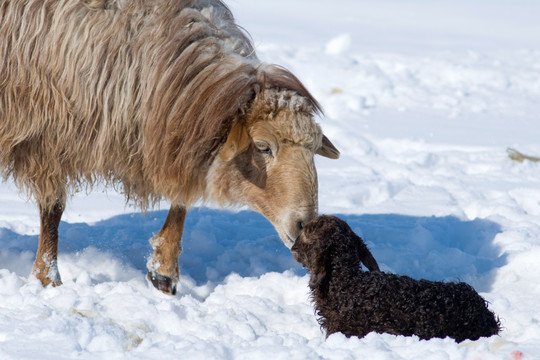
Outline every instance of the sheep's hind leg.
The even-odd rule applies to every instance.
[[[58,229],[65,205],[64,200],[58,200],[51,208],[46,208],[40,205],[40,232],[38,248],[32,272],[33,275],[39,279],[44,286],[51,284],[57,286],[62,284],[57,265],[58,239]]]
[[[156,288],[164,293],[174,295],[176,294],[176,288],[180,275],[178,260],[181,250],[181,241],[186,213],[186,208],[183,206],[173,205],[170,209],[164,224],[162,228],[156,236],[149,241],[154,249],[153,255],[148,264],[148,278]]]

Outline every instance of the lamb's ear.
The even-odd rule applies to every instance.
[[[224,145],[219,154],[221,161],[228,161],[245,150],[249,145],[251,140],[250,139],[246,126],[240,123],[241,122],[236,122],[232,127],[229,133],[227,140]]]
[[[317,249],[322,251],[317,252],[317,257],[313,265],[309,267],[311,273],[309,285],[312,289],[318,287],[327,274],[327,268],[329,265],[328,258],[328,254],[327,256],[328,251],[323,249]]]
[[[332,159],[338,159],[340,155],[340,153],[327,137],[324,134],[322,140],[322,145],[316,153],[319,155]]]
[[[367,247],[363,240],[358,236],[355,234],[357,242],[357,250],[358,256],[361,262],[371,271],[380,271],[379,267],[377,262],[370,251]]]
[[[374,258],[370,252],[368,252],[362,260],[362,263],[371,271],[375,271],[380,272],[380,269],[377,262]]]
[[[322,268],[324,269],[322,269],[316,273],[312,272],[311,275],[309,283],[309,286],[314,289],[314,288],[318,287],[326,275],[326,269]]]

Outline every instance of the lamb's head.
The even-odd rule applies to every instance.
[[[284,244],[290,248],[294,243],[305,224],[317,216],[318,210],[318,188],[317,175],[314,164],[314,155],[317,154],[331,158],[338,158],[339,153],[332,144],[322,133],[320,128],[313,119],[313,109],[308,99],[292,91],[282,90],[267,90],[257,96],[250,111],[245,118],[234,123],[227,140],[209,173],[209,188],[212,198],[223,203],[238,203],[245,204],[264,215],[274,226]]]
[[[359,266],[360,261],[355,250],[355,243],[347,232],[348,224],[345,228],[337,217],[323,215],[313,220],[305,226],[291,250],[295,259],[309,270],[311,274],[310,281],[310,287],[314,288],[318,286],[331,270],[332,261],[344,262],[350,266]]]
[[[317,286],[329,272],[333,262],[339,262],[342,267],[359,268],[361,262],[371,271],[379,271],[379,266],[369,250],[361,238],[353,232],[349,225],[344,221],[334,216],[323,215],[316,218],[306,225],[291,250],[295,259],[304,266],[308,268],[311,274],[310,285],[312,288]]]
[[[355,262],[359,264],[361,260],[359,255],[363,242],[352,230],[346,222],[334,216],[326,215],[322,215],[309,222],[304,228],[295,244],[291,249],[296,260],[311,271],[319,260],[328,257],[331,252],[339,253],[341,258],[347,258],[349,262]]]

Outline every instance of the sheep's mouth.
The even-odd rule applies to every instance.
[[[286,244],[289,249],[293,249],[292,248],[296,242],[296,238],[291,237],[288,233],[287,236],[288,244]]]
[[[292,249],[296,241],[297,237],[296,238],[291,236],[288,231],[278,231],[278,233],[282,241],[287,248]]]

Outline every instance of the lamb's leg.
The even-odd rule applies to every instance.
[[[44,286],[51,284],[57,286],[62,284],[57,265],[58,237],[58,229],[65,205],[65,201],[60,199],[50,208],[40,205],[40,230],[39,243],[32,273],[41,281]]]
[[[156,288],[165,293],[175,295],[176,293],[176,285],[179,280],[179,268],[178,261],[181,250],[181,241],[186,213],[186,209],[184,206],[172,205],[162,228],[159,232],[150,242],[154,250],[154,253],[148,264],[148,278]]]

